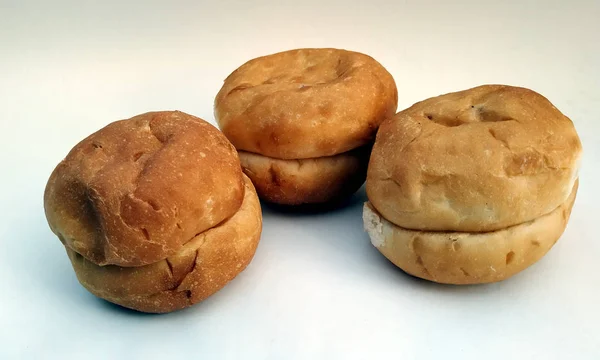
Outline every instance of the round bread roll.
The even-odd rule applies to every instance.
[[[418,103],[387,120],[380,127],[370,158],[366,187],[369,203],[364,212],[365,225],[375,245],[387,258],[411,274],[438,282],[458,284],[490,282],[504,279],[522,270],[543,256],[563,232],[576,194],[581,144],[572,122],[542,96],[528,89],[499,85],[486,85],[429,99]]]
[[[541,95],[524,88],[496,85],[487,85],[464,91],[443,95],[417,103],[382,124],[372,151],[368,172],[366,189],[370,202],[386,219],[401,227],[418,230],[479,232],[496,230],[529,221],[554,210],[568,198],[578,175],[581,144],[572,122]]]
[[[328,202],[354,192],[364,181],[364,174],[359,172],[366,166],[355,162],[366,158],[352,151],[359,148],[370,148],[380,122],[395,113],[397,106],[397,91],[393,77],[377,61],[361,53],[335,49],[297,49],[253,59],[234,71],[225,81],[215,100],[215,117],[224,134],[242,154],[245,172],[255,183],[260,197],[271,202],[290,205]]]
[[[174,254],[193,237],[232,216],[240,207],[244,194],[241,168],[236,150],[216,128],[203,120],[181,112],[152,112],[110,124],[77,144],[56,168],[48,181],[44,197],[44,204],[48,222],[52,230],[66,246],[98,265],[140,266],[156,262]]]
[[[307,159],[298,159],[294,160],[276,159],[248,152],[240,151],[239,156],[243,170],[249,176],[264,200],[274,203],[294,205],[334,202],[338,199],[342,199],[356,192],[365,181],[370,150],[369,145],[348,152],[332,156]]]
[[[134,309],[147,312],[167,312],[183,308],[202,300],[222,287],[246,267],[254,254],[262,228],[262,219],[256,193],[249,179],[243,175],[236,150],[217,129],[203,120],[181,112],[152,112],[112,123],[76,145],[50,176],[44,196],[44,204],[49,225],[65,246],[79,280],[90,292],[109,301]]]
[[[257,195],[249,179],[245,177],[245,190],[243,203],[235,214],[220,224],[193,237],[176,253],[158,262],[138,267],[122,267],[113,265],[101,266],[95,264],[67,247],[67,252],[79,281],[88,290],[95,295],[116,304],[143,312],[156,313],[170,312],[188,307],[205,299],[223,287],[238,274],[245,269],[253,257],[259,241],[262,227],[261,210]]]

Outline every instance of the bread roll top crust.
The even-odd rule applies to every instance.
[[[233,215],[240,207],[245,194],[240,164],[236,150],[216,128],[199,118],[177,111],[147,113],[112,123],[88,137],[75,146],[53,172],[48,182],[44,197],[46,215],[51,228],[66,246],[97,265],[141,266],[159,261],[176,253],[182,246],[196,235],[216,225]]]
[[[229,75],[215,100],[215,116],[221,129],[237,149],[281,159],[297,159],[312,158],[339,154],[372,142],[376,131],[381,121],[394,114],[397,108],[397,89],[393,78],[382,65],[369,56],[360,53],[335,49],[298,49],[257,58],[249,61]]]
[[[382,123],[370,159],[366,186],[369,199],[376,210],[391,222],[403,228],[420,230],[481,232],[497,230],[529,221],[551,212],[566,201],[578,176],[581,144],[572,122],[539,93],[523,88],[499,85],[485,85],[467,90],[439,96],[419,102]]]

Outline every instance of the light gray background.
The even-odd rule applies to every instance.
[[[600,250],[597,232],[600,172],[600,1],[311,1],[14,1],[0,0],[0,256],[0,358],[149,359],[189,358],[208,359],[540,359],[600,359],[600,273],[597,266]],[[254,260],[246,271],[213,297],[191,309],[162,316],[148,316],[111,306],[87,293],[77,282],[65,252],[46,224],[42,208],[42,193],[49,173],[74,144],[109,122],[152,110],[179,109],[213,122],[212,101],[224,78],[235,68],[253,57],[297,47],[341,47],[370,54],[387,67],[398,83],[400,109],[427,97],[486,83],[502,83],[525,86],[542,93],[574,121],[585,146],[580,191],[567,232],[545,259],[513,279],[493,285],[465,287],[443,286],[413,279],[393,267],[371,246],[361,227],[362,191],[347,208],[324,214],[287,214],[264,208],[264,233]]]

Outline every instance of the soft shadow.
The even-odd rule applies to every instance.
[[[18,273],[22,283],[34,288],[38,289],[39,293],[51,294],[61,298],[65,297],[72,298],[80,285],[77,280],[63,245],[56,236],[52,233],[40,211],[31,211],[38,216],[21,219],[12,225],[23,230],[19,232],[19,237],[8,243],[5,255],[11,254],[3,257],[2,261]]]
[[[125,316],[138,318],[153,317],[158,317],[165,314],[146,313],[127,308],[110,302],[90,294],[90,296],[94,298],[94,303],[90,302],[90,306],[94,306],[99,308],[104,311],[114,314],[118,316]]]
[[[188,317],[193,312],[202,313],[208,305],[210,307],[211,298],[218,296],[219,290],[217,292],[201,302],[194,304],[186,308],[165,313],[151,313],[134,310],[105,300],[97,297],[92,294],[88,294],[94,299],[90,302],[90,306],[94,306],[100,308],[100,310],[119,316],[125,316],[133,318],[137,318],[160,319],[158,318]],[[194,316],[200,315],[198,314]]]
[[[358,191],[351,196],[343,199],[322,204],[283,205],[268,202],[261,200],[261,206],[264,212],[286,214],[298,216],[309,216],[333,212],[342,210],[363,203],[367,200],[366,193],[363,185]]]

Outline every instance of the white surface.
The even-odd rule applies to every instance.
[[[600,359],[600,272],[597,265],[600,253],[597,230],[600,174],[600,1],[312,1],[128,1],[62,1],[34,2],[0,0],[0,165],[0,285],[0,358],[116,359],[153,358],[246,359]],[[47,227],[42,208],[42,192],[51,170],[77,141],[111,121],[152,110],[178,109],[213,121],[212,101],[226,75],[252,57],[292,48],[326,46],[353,49],[372,55],[388,68],[398,83],[400,109],[424,98],[485,83],[504,83],[529,87],[547,96],[555,105],[574,120],[584,146],[580,192],[566,234],[542,261],[514,278],[498,284],[467,287],[442,286],[410,278],[389,264],[371,245],[361,225],[361,205],[365,193],[359,193],[350,207],[324,214],[287,214],[264,208],[264,234],[254,261],[244,273],[207,301],[187,310],[163,316],[150,316],[123,310],[94,298],[78,284],[63,248]]]

